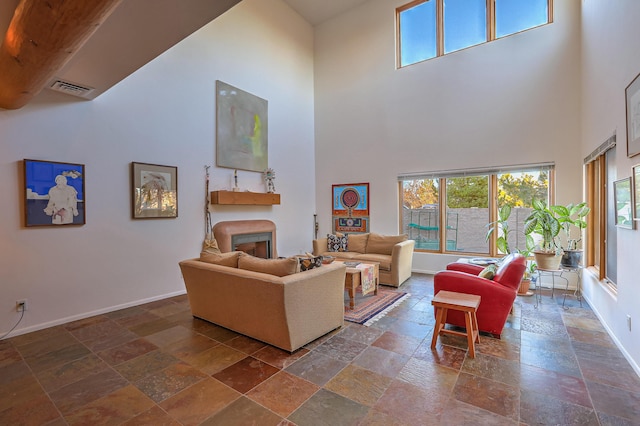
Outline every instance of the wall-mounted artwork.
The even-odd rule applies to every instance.
[[[627,87],[625,90],[626,110],[627,144],[627,156],[632,157],[640,153],[640,73]]]
[[[616,225],[623,228],[634,229],[634,222],[632,218],[633,201],[631,187],[631,177],[621,179],[613,182],[614,188],[614,202],[616,210]]]
[[[332,185],[332,223],[333,232],[356,233],[369,232],[369,183],[358,183],[356,184],[344,184]]]
[[[176,218],[178,214],[177,167],[132,162],[132,218],[137,219]]]
[[[38,226],[85,225],[85,180],[84,165],[68,163],[34,160],[24,159],[25,201],[25,223],[27,227]]]
[[[268,168],[268,105],[267,101],[223,82],[216,80],[216,104],[217,108],[216,127],[216,164],[220,167],[260,172]]]
[[[634,214],[633,216],[635,221],[640,221],[640,163],[632,168],[632,174],[634,201]]]

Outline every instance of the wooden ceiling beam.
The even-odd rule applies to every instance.
[[[0,48],[0,108],[9,109],[21,108],[43,89],[44,85],[54,76],[89,38],[119,4],[122,0],[20,0]]]

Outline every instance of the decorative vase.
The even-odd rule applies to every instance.
[[[568,268],[579,268],[582,261],[583,251],[581,250],[564,250],[561,260],[561,266]]]
[[[549,270],[558,270],[559,268],[562,256],[552,252],[534,251],[534,255],[536,263],[538,269]]]

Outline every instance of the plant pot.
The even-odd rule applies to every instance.
[[[538,269],[551,270],[558,270],[559,268],[562,256],[552,252],[534,251],[534,255],[536,263]]]
[[[527,279],[523,278],[518,289],[517,295],[522,296],[529,296],[533,295],[533,292],[529,291],[530,289],[531,279]]]
[[[579,268],[582,261],[583,251],[581,250],[564,250],[561,261],[561,266],[568,268]]]

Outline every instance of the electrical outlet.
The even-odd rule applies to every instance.
[[[16,311],[18,312],[22,312],[27,310],[27,299],[16,300]]]
[[[631,331],[631,316],[629,315],[627,315],[627,322],[628,330]]]

